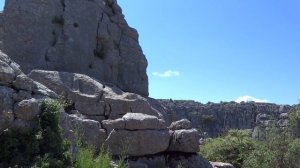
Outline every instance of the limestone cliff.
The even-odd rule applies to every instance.
[[[6,0],[4,11],[0,16],[0,41],[3,41],[2,50],[20,65],[22,70],[27,73],[34,69],[39,69],[81,73],[95,78],[103,83],[111,83],[126,91],[140,94],[144,96],[148,96],[148,78],[146,73],[147,61],[138,42],[138,34],[136,30],[129,27],[123,16],[121,9],[118,5],[115,0],[46,0],[42,1],[30,0]]]
[[[243,103],[228,102],[218,103],[210,103],[204,104],[197,102],[193,101],[177,100],[159,100],[163,107],[165,112],[170,116],[171,120],[175,121],[181,118],[187,118],[192,122],[192,126],[202,131],[207,133],[209,137],[214,137],[229,129],[252,129],[259,125],[268,126],[270,120],[276,120],[279,126],[284,126],[287,121],[287,115],[292,107],[288,105],[280,105],[268,103],[253,103],[255,102]]]

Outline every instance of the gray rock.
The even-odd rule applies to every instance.
[[[174,154],[174,155],[169,156],[168,166],[172,168],[178,167],[191,168],[212,168],[212,166],[209,161],[205,160],[202,156],[196,154],[184,155],[186,156],[178,155]]]
[[[32,97],[32,96],[31,92],[22,90],[19,90],[17,94],[16,92],[13,96],[14,101],[19,102],[25,99],[31,99]]]
[[[172,135],[170,145],[168,149],[168,151],[184,152],[189,153],[194,153],[199,152],[199,141],[200,137],[198,131],[195,129],[192,129],[188,130],[177,130],[173,132],[172,131]]]
[[[167,167],[166,157],[163,155],[152,155],[150,156],[140,157],[136,159],[132,159],[128,161],[129,163],[129,167],[139,167],[154,168],[163,168]]]
[[[35,118],[40,113],[40,109],[38,100],[37,100],[33,98],[32,99],[26,100],[24,100],[16,104],[15,105],[14,110],[16,117],[20,119],[29,121]]]
[[[108,133],[109,133],[114,129],[125,129],[125,121],[122,119],[117,119],[115,120],[106,120],[102,121],[102,125],[104,129],[105,128],[107,132]]]
[[[164,115],[169,118],[164,120],[176,121],[185,118],[189,120],[194,128],[196,128],[207,134],[202,136],[209,137],[217,137],[223,132],[230,129],[252,129],[258,125],[265,125],[269,123],[268,120],[275,118],[277,121],[281,114],[287,113],[291,110],[292,106],[286,105],[280,105],[269,103],[256,103],[252,102],[244,103],[229,102],[211,103],[204,104],[202,103],[190,100],[166,100],[157,100],[162,107],[159,111],[164,111]]]
[[[33,91],[34,89],[35,84],[33,80],[26,76],[27,75],[21,74],[23,75],[18,75],[16,78],[16,79],[13,84],[16,88],[28,91]]]
[[[2,19],[3,31],[0,37],[4,43],[2,48],[20,65],[26,74],[34,69],[41,69],[72,72],[86,74],[101,81],[114,84],[123,90],[140,94],[146,96],[148,95],[148,78],[146,73],[147,61],[138,42],[138,36],[137,31],[129,27],[126,22],[119,6],[114,2],[109,4],[107,0],[95,0],[91,1],[81,0],[57,0],[45,1],[25,0],[21,1],[13,0],[6,0]]]
[[[166,151],[167,147],[168,148],[170,136],[168,131],[166,130],[139,130],[135,131],[123,130],[113,130],[110,134],[106,140],[104,144],[105,147],[108,147],[112,154],[117,155],[125,154],[131,156],[139,156],[155,154],[161,152]]]
[[[35,126],[33,122],[31,121],[24,120],[20,119],[15,119],[10,127],[10,129],[14,131],[22,134],[29,133],[33,130],[34,126]]]
[[[287,113],[281,113],[279,116],[280,119],[288,119],[289,118],[289,114]]]
[[[235,168],[232,164],[228,163],[216,162],[210,162],[213,168]]]
[[[125,122],[125,129],[131,130],[135,130],[152,129],[161,129],[159,122],[160,122],[158,118],[155,116],[148,115],[140,113],[126,113],[122,118]]]
[[[13,96],[15,92],[13,89],[4,86],[0,86],[0,133],[4,130],[8,128],[12,123],[14,119],[13,108],[14,101],[13,100]]]
[[[115,86],[107,85],[102,84],[95,80],[85,75],[54,71],[34,70],[28,76],[34,80],[39,82],[43,84],[58,94],[66,97],[71,100],[75,104],[75,108],[82,114],[89,116],[105,116],[111,119],[116,119],[121,117],[128,112],[149,114],[161,118],[162,116],[158,111],[151,106],[147,99],[137,94],[124,92],[116,87]]]
[[[183,120],[176,121],[171,123],[170,127],[168,128],[171,130],[175,130],[186,129],[190,129],[192,128],[191,123],[190,121],[186,119],[181,119]]]
[[[15,77],[15,74],[13,69],[6,63],[0,60],[0,84],[11,84],[13,81]]]
[[[11,69],[13,69],[15,76],[22,74],[24,73],[20,70],[20,66],[10,59],[6,54],[1,51],[3,50],[0,50],[0,60],[4,62],[5,63],[10,66]]]
[[[72,129],[75,133],[76,137],[77,135],[80,141],[81,140],[86,144],[94,147],[100,149],[102,145],[107,137],[106,131],[103,129],[101,127],[100,123],[96,121],[87,119],[83,119],[75,115],[69,115],[71,116],[67,116],[70,123]]]

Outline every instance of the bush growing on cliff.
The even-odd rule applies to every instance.
[[[15,167],[13,166],[22,167],[66,167],[71,166],[71,159],[68,153],[68,149],[69,145],[64,141],[62,137],[60,128],[58,124],[59,120],[59,111],[61,107],[57,101],[53,100],[42,101],[41,112],[40,116],[35,118],[34,122],[34,126],[32,130],[26,133],[22,133],[15,131],[11,130],[7,130],[0,135],[0,167]]]

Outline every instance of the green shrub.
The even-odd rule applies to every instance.
[[[105,150],[102,149],[100,153],[97,155],[95,151],[91,148],[89,147],[85,148],[81,147],[78,152],[76,160],[74,164],[74,167],[77,168],[111,168],[112,156],[110,153]],[[117,162],[118,166],[118,168],[127,168],[128,166],[126,162],[125,161],[124,157],[121,156],[119,160],[119,162]]]
[[[201,149],[200,153],[207,159],[211,161],[219,161],[231,163],[237,168],[242,167],[243,162],[247,158],[254,148],[254,142],[251,137],[249,132],[236,130],[230,130],[226,136],[217,138],[210,141],[204,145]]]
[[[299,157],[300,159],[300,139],[298,138],[294,140],[288,145],[287,150],[284,156],[284,160],[286,165],[290,168],[299,168],[300,162]]]
[[[68,151],[69,147],[69,143],[63,140],[60,127],[59,126],[59,111],[61,107],[60,103],[54,100],[46,100],[42,102],[41,108],[41,112],[40,116],[35,118],[33,128],[30,132],[21,134],[21,133],[10,130],[6,131],[0,135],[0,166],[5,167],[12,167],[16,166],[23,167],[41,167],[46,168],[67,167],[71,166],[71,160],[70,155]]]
[[[17,132],[9,130],[6,131],[0,135],[0,166],[2,163],[2,167],[7,167],[11,166],[12,167],[16,165],[29,166],[35,160],[35,156],[37,156],[39,152],[39,143],[37,138],[36,137],[37,132],[38,134],[38,130],[33,130],[32,132],[21,134]]]
[[[110,163],[112,159],[111,155],[109,152],[103,151],[97,156],[95,156],[95,152],[90,148],[80,148],[80,149],[77,156],[75,164],[75,168],[109,168],[111,167]]]
[[[262,144],[261,145],[257,145],[255,149],[248,157],[244,162],[243,167],[244,168],[275,168],[276,166],[276,161],[275,163],[276,157],[276,153],[272,150],[271,150],[266,146]]]

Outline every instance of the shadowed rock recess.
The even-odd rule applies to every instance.
[[[210,163],[197,154],[199,150],[199,134],[197,130],[192,128],[189,120],[183,120],[171,123],[170,116],[155,99],[148,98],[148,80],[146,72],[147,61],[139,45],[137,32],[128,26],[116,1],[110,0],[6,0],[4,11],[0,16],[0,135],[5,131],[13,130],[22,133],[27,133],[36,127],[35,117],[39,117],[41,101],[45,99],[64,99],[68,102],[66,108],[61,110],[60,123],[65,138],[71,141],[71,151],[74,155],[78,150],[76,145],[78,140],[97,149],[106,148],[114,155],[126,154],[130,167],[156,168],[161,167],[175,167],[179,165],[190,168],[211,168]]]

